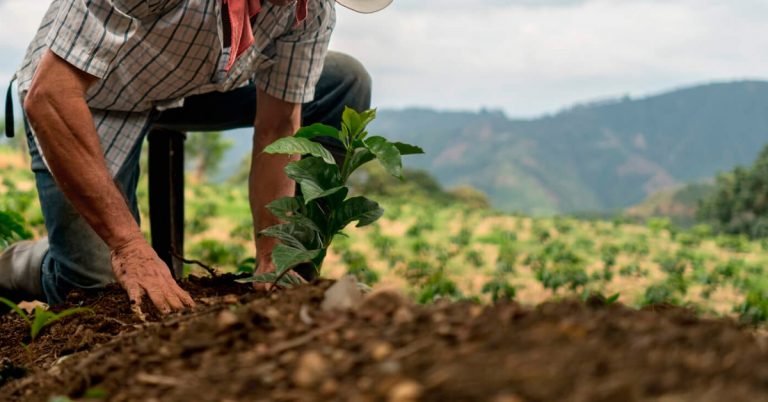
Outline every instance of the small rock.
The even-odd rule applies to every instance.
[[[388,357],[392,352],[393,348],[389,343],[381,341],[377,341],[372,344],[370,349],[371,351],[371,357],[376,361],[381,361]]]
[[[423,393],[423,387],[418,383],[412,380],[404,380],[394,386],[389,393],[388,398],[389,402],[410,402],[417,401]]]
[[[344,331],[342,336],[345,341],[349,342],[356,341],[358,337],[358,333],[355,329],[349,328]]]
[[[307,325],[311,325],[315,322],[314,321],[310,314],[308,305],[302,304],[299,311],[299,317],[302,322]]]
[[[512,394],[503,393],[496,396],[492,399],[492,402],[523,402],[523,399],[522,399],[516,395]]]
[[[362,293],[358,287],[357,282],[353,276],[346,275],[340,279],[325,292],[325,297],[320,307],[325,311],[344,311],[353,309],[359,305],[363,298]]]
[[[357,387],[359,390],[366,391],[370,390],[374,383],[372,379],[368,377],[361,377],[357,382]]]
[[[393,360],[388,360],[381,363],[378,368],[381,373],[385,375],[395,375],[401,372],[402,367],[398,361]]]
[[[325,396],[333,395],[337,393],[339,389],[339,383],[334,379],[330,378],[325,380],[322,384],[320,388],[320,393]]]
[[[397,325],[404,325],[412,323],[415,319],[414,314],[409,307],[402,306],[396,310],[393,316],[393,322]]]
[[[319,385],[328,375],[330,371],[330,368],[324,357],[319,353],[315,351],[309,351],[302,355],[299,359],[297,367],[292,378],[294,383],[301,388],[310,388]]]
[[[238,323],[238,319],[237,315],[233,312],[229,310],[222,310],[218,315],[217,319],[217,323],[220,329],[224,330],[232,327]]]

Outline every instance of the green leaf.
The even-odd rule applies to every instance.
[[[306,247],[301,240],[297,239],[294,235],[296,225],[291,223],[280,224],[269,227],[259,232],[259,235],[275,238],[279,240],[285,245],[303,250],[306,250]]]
[[[325,163],[323,159],[316,157],[310,157],[294,162],[289,163],[285,169],[287,175],[298,183],[301,189],[304,199],[305,204],[315,199],[328,196],[337,192],[343,188],[342,180],[338,166],[334,163]]]
[[[249,278],[237,280],[237,282],[242,283],[258,282],[259,283],[274,283],[278,276],[277,272],[270,272],[264,273],[257,274]],[[278,286],[284,288],[290,288],[290,287],[302,284],[302,280],[292,275],[283,275],[277,283]]]
[[[364,129],[370,122],[372,122],[376,117],[377,109],[370,109],[359,113],[360,118],[361,122],[360,122]]]
[[[266,147],[264,150],[265,153],[274,154],[287,154],[291,155],[295,154],[302,155],[311,155],[320,158],[330,164],[335,164],[335,160],[330,152],[320,144],[312,141],[306,138],[289,137],[285,137],[279,139]]]
[[[323,251],[319,249],[315,250],[304,250],[292,247],[283,244],[279,244],[274,247],[272,254],[273,263],[275,263],[277,275],[280,275],[301,263],[310,262]]]
[[[30,335],[32,339],[35,339],[42,329],[51,324],[66,317],[73,315],[91,311],[90,309],[82,307],[68,309],[59,313],[55,313],[46,310],[42,307],[36,305],[34,312],[34,316],[30,328]]]
[[[383,215],[384,211],[376,202],[361,196],[357,196],[346,200],[339,209],[334,212],[333,219],[333,226],[336,232],[342,230],[345,226],[354,221],[358,221],[357,227],[361,227],[373,223]]]
[[[386,171],[394,177],[402,179],[402,165],[400,152],[394,144],[379,136],[373,136],[365,140],[365,144],[369,151],[374,154]]]
[[[354,141],[359,133],[363,130],[362,119],[358,112],[351,108],[346,105],[342,115],[342,127],[346,127],[348,132],[350,136],[350,142]]]
[[[424,150],[420,147],[413,145],[400,142],[393,142],[394,146],[397,148],[401,155],[424,154]]]
[[[361,166],[375,159],[375,155],[366,148],[361,148],[356,151],[352,156],[349,161],[348,166],[347,177],[353,173],[357,169]]]
[[[28,315],[15,303],[6,298],[0,297],[0,303],[2,303],[8,306],[9,307],[17,314],[27,322],[27,324],[31,324],[31,321]]]
[[[310,217],[302,213],[303,197],[299,196],[297,197],[284,197],[274,201],[267,205],[266,208],[276,217],[281,220],[291,223],[306,226],[318,232],[322,232],[321,225]]]
[[[331,126],[319,123],[316,123],[309,126],[303,127],[298,130],[294,137],[298,138],[302,138],[311,139],[320,136],[329,137],[337,139],[340,139],[339,130]]]

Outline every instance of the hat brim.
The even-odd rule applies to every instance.
[[[336,0],[338,4],[355,11],[361,13],[373,13],[381,10],[385,8],[391,4],[393,0]]]

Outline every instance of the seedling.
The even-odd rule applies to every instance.
[[[28,314],[18,306],[18,305],[7,299],[0,297],[0,302],[8,306],[17,314],[26,321],[30,329],[30,337],[33,341],[38,336],[42,329],[51,324],[68,316],[92,311],[90,309],[81,307],[71,308],[63,311],[59,313],[55,313],[47,310],[41,306],[35,306],[34,312],[32,314]]]
[[[369,136],[366,127],[375,118],[376,110],[370,110],[359,113],[347,107],[343,112],[341,130],[322,124],[316,124],[300,129],[294,136],[279,139],[265,148],[264,152],[269,154],[310,155],[305,158],[288,164],[284,172],[299,185],[302,194],[294,197],[285,197],[272,202],[266,207],[274,216],[284,222],[261,231],[259,235],[277,238],[282,242],[273,249],[272,256],[276,272],[255,275],[251,280],[259,282],[270,282],[279,287],[296,283],[296,278],[288,273],[300,264],[309,264],[317,275],[320,271],[328,249],[335,235],[339,234],[348,224],[357,221],[357,227],[369,225],[381,217],[384,211],[377,203],[363,196],[347,197],[349,189],[346,183],[353,172],[366,163],[377,160],[390,175],[402,179],[402,155],[423,153],[422,149],[412,145],[390,141],[380,136]],[[340,168],[331,153],[320,144],[310,140],[319,136],[335,138],[343,144],[346,151]]]

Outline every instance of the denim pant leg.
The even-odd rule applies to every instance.
[[[359,110],[370,109],[371,87],[371,78],[360,62],[348,55],[331,51],[326,57],[323,69],[315,90],[315,99],[302,106],[302,125],[322,123],[339,128],[344,105]],[[254,126],[256,107],[256,88],[252,84],[226,93],[214,92],[193,96],[186,99],[183,108],[170,109],[162,112],[155,123],[156,127],[182,131],[214,131]]]
[[[58,187],[34,144],[30,144],[30,150],[32,165],[48,235],[49,249],[43,260],[41,282],[48,303],[53,304],[62,302],[70,291],[77,288],[98,288],[115,281],[111,269],[110,252],[107,246],[79,213],[75,209]],[[115,178],[116,183],[125,197],[131,211],[138,222],[139,218],[136,191],[139,175],[139,160],[142,141],[138,141],[122,169]],[[31,134],[27,135],[31,143]]]

